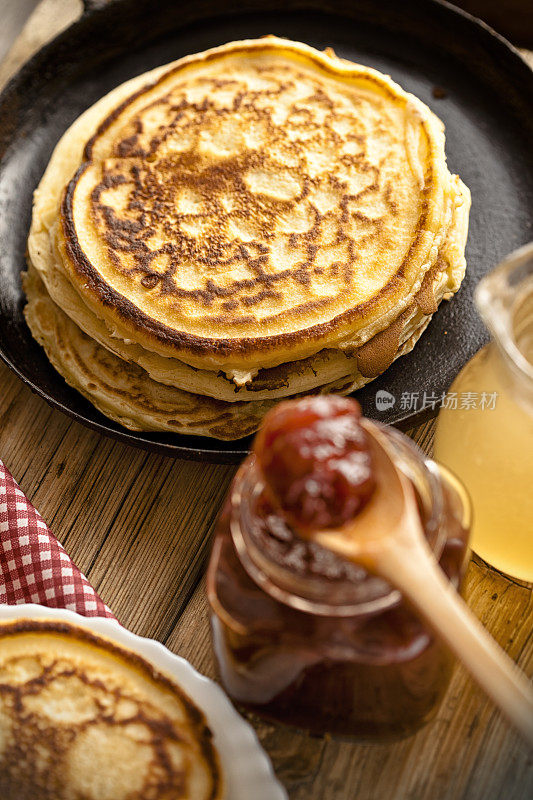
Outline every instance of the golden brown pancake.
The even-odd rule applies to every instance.
[[[23,281],[28,301],[24,313],[33,336],[44,348],[52,364],[68,383],[91,401],[103,414],[131,430],[158,431],[207,436],[225,440],[238,439],[257,431],[264,415],[277,401],[273,400],[227,402],[188,392],[155,381],[137,364],[124,361],[88,336],[50,299],[35,269],[30,268]],[[357,365],[369,372],[384,357],[394,359],[410,351],[428,324],[430,317],[415,309],[407,312],[385,339],[380,334],[360,349],[360,355],[352,358],[353,372],[316,389],[315,393],[348,394],[368,382],[373,376],[366,377],[359,372]]]
[[[4,800],[156,800],[215,800],[222,797],[222,781],[219,763],[210,732],[202,713],[177,685],[139,656],[74,625],[50,621],[23,620],[0,624],[0,797]]]
[[[254,376],[249,375],[239,382],[229,379],[221,370],[217,372],[195,368],[176,358],[167,358],[151,352],[130,340],[126,341],[111,335],[106,325],[85,304],[81,303],[78,294],[57,266],[57,255],[53,250],[48,236],[42,232],[33,242],[33,263],[40,274],[51,297],[87,335],[124,360],[139,364],[155,381],[188,391],[228,402],[277,399],[316,390],[328,383],[352,374],[354,390],[363,385],[364,380],[358,380],[357,371],[356,348],[335,349],[328,348],[311,357],[269,368],[260,369]],[[443,297],[449,296],[458,288],[462,275],[457,273],[458,268],[464,270],[464,248],[468,218],[468,203],[458,190],[451,224],[439,253],[437,264],[426,274],[422,286],[429,286],[432,296],[431,305],[419,309],[426,314],[433,314]],[[387,347],[387,357],[369,371],[368,376],[377,374],[388,366],[395,357],[397,347]],[[415,300],[423,295],[420,289]]]
[[[85,148],[83,161],[64,193],[57,236],[64,270],[87,304],[121,335],[164,355],[176,357],[200,367],[245,370],[301,358],[340,341],[356,344],[357,334],[405,305],[434,261],[449,219],[451,185],[445,162],[442,126],[423,104],[375,71],[335,59],[305,46],[273,38],[229,44],[182,60],[155,81],[134,93],[105,118]]]
[[[69,316],[79,345],[80,330],[115,357],[149,375],[151,395],[156,384],[179,390],[200,407],[192,427],[182,405],[176,409],[177,431],[218,430],[210,435],[235,438],[240,419],[246,432],[259,421],[259,405],[302,393],[330,391],[340,386],[356,389],[386,369],[436,309],[458,289],[465,271],[464,255],[470,200],[468,189],[446,169],[443,126],[425,105],[382,74],[296,42],[267,37],[224,45],[159,68],[119,86],[82,115],[60,140],[35,196],[32,226],[28,243],[29,263],[38,271],[53,302]],[[132,428],[166,430],[167,422],[136,405],[135,413],[120,414],[117,402],[125,386],[110,387],[105,402],[66,368],[49,336],[46,350],[61,373],[105,413]],[[199,423],[213,411],[209,399],[233,405],[230,427]]]

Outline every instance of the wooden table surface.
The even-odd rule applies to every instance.
[[[73,559],[126,627],[138,634],[156,639],[188,660],[205,675],[217,678],[211,646],[203,577],[215,519],[234,472],[232,467],[187,463],[133,449],[88,430],[54,410],[28,390],[4,365],[0,365],[0,456]],[[253,719],[255,728],[292,800],[523,800],[533,797],[533,759],[492,705],[458,665],[437,717],[416,736],[392,745],[358,745],[311,737]],[[532,590],[514,583],[475,559],[468,569],[466,591],[469,605],[514,660],[529,674],[533,673]],[[77,0],[43,0],[0,68],[0,82],[52,34],[69,23],[80,10]],[[427,453],[432,450],[433,422],[411,432]]]

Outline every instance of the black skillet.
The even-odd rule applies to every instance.
[[[218,462],[238,462],[248,450],[249,439],[227,444],[206,438],[128,432],[103,416],[59,377],[29,333],[22,314],[23,298],[20,283],[33,191],[61,134],[83,110],[124,80],[178,57],[232,40],[272,33],[309,43],[321,49],[330,44],[341,57],[372,66],[388,74],[427,103],[446,124],[448,163],[470,188],[473,198],[467,254],[468,274],[453,303],[443,303],[413,352],[392,365],[380,378],[356,394],[366,415],[407,429],[437,412],[430,405],[421,411],[422,400],[441,396],[460,369],[487,339],[473,306],[471,293],[478,280],[508,252],[530,240],[533,211],[533,74],[511,45],[483,24],[443,2],[408,0],[247,0],[243,2],[152,0],[86,0],[82,17],[25,65],[0,96],[0,355],[26,384],[53,405],[85,425],[130,444],[182,458]],[[376,406],[376,394],[383,389],[395,397],[395,404],[382,412]]]

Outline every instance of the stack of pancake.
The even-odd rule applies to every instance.
[[[182,59],[122,84],[84,113],[61,138],[36,193],[28,249],[26,318],[33,333],[60,374],[106,415],[130,429],[168,431],[234,439],[256,431],[265,412],[281,398],[309,393],[350,393],[383,372],[395,358],[411,350],[442,300],[455,294],[463,278],[470,197],[467,187],[446,166],[443,125],[425,105],[382,74],[304,45],[270,36],[230,44]]]
[[[202,713],[178,686],[137,655],[73,625],[51,621],[23,620],[0,624],[0,797],[4,800],[151,800],[221,800],[223,788],[218,756],[212,742],[212,736]]]

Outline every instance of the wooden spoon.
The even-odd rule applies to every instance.
[[[363,566],[371,572],[385,578],[402,593],[463,663],[473,677],[533,748],[533,687],[525,676],[488,633],[447,579],[431,550],[423,533],[412,484],[395,465],[380,441],[382,435],[377,427],[365,420],[364,426],[368,433],[378,481],[371,500],[352,522],[336,530],[314,531],[308,535],[320,544]]]

